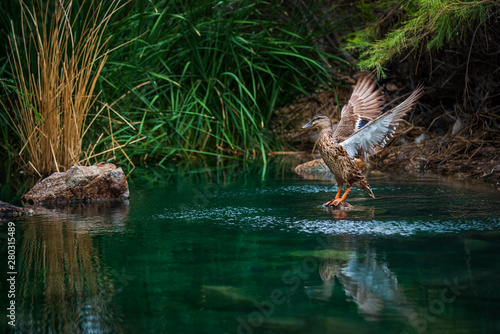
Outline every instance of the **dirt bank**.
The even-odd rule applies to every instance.
[[[383,150],[372,158],[372,163],[375,168],[383,170],[402,171],[413,173],[431,172],[447,175],[452,175],[461,178],[476,178],[495,185],[500,186],[500,149],[493,147],[484,147],[476,149],[469,153],[465,152],[447,153],[455,147],[467,144],[465,140],[461,138],[447,139],[435,138],[423,143],[417,143],[413,142],[400,145],[393,145]]]

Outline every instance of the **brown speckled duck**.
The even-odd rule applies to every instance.
[[[423,93],[423,86],[419,86],[406,100],[388,112],[381,114],[383,102],[383,96],[380,90],[376,88],[375,84],[371,75],[366,75],[359,80],[354,89],[348,104],[343,107],[341,113],[341,119],[334,132],[330,119],[326,116],[320,114],[313,117],[310,122],[301,128],[317,127],[321,130],[317,143],[322,157],[325,163],[334,175],[338,186],[338,191],[334,199],[324,204],[326,206],[337,206],[344,201],[352,186],[356,187],[368,193],[371,197],[375,197],[365,176],[354,160],[354,156],[361,150],[366,154],[373,154],[375,147],[384,147],[388,139],[393,136],[400,121],[412,108]],[[345,183],[347,187],[345,193],[340,197]]]

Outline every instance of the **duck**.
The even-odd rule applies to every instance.
[[[311,128],[318,128],[320,131],[317,144],[321,156],[325,163],[333,174],[338,186],[338,190],[334,199],[325,203],[324,206],[338,207],[346,198],[353,186],[367,193],[370,197],[375,198],[373,192],[365,175],[354,159],[359,154],[363,153],[366,161],[369,155],[373,155],[378,147],[383,148],[394,134],[403,117],[411,111],[423,93],[425,87],[421,84],[401,103],[383,114],[384,96],[380,89],[376,85],[372,75],[368,74],[360,78],[354,88],[348,103],[342,107],[340,121],[334,131],[330,118],[322,114],[315,115],[302,129]],[[346,190],[342,196],[343,186],[346,185]]]

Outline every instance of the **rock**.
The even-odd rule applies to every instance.
[[[327,165],[324,163],[323,159],[317,159],[310,161],[306,162],[295,167],[294,171],[299,175],[305,178],[310,179],[333,179],[334,177]],[[365,163],[362,159],[354,158],[355,161],[364,173],[368,168]]]
[[[337,206],[331,205],[332,204],[326,206],[327,208],[332,209],[342,210],[349,211],[353,209],[354,207],[350,204],[344,201],[343,201],[336,205]]]
[[[387,91],[392,92],[397,91],[399,89],[395,84],[387,83],[385,87],[386,87]]]
[[[452,128],[452,135],[457,135],[465,126],[464,122],[459,118],[456,118],[456,120]]]
[[[424,133],[422,133],[422,134],[415,138],[414,142],[417,144],[419,144],[423,142],[427,139],[428,139],[428,135]]]
[[[316,159],[299,165],[294,168],[295,172],[299,174],[304,173],[322,173],[329,172],[329,170],[328,166],[324,163],[323,159]]]
[[[26,194],[22,198],[23,202],[32,205],[51,203],[63,203],[85,201],[92,201],[106,199],[123,199],[129,197],[128,185],[124,174],[121,168],[117,168],[114,164],[106,163],[99,163],[92,166],[73,166],[65,172],[57,172],[40,181]]]
[[[30,215],[35,213],[32,209],[19,207],[13,205],[2,201],[0,201],[0,217],[16,217],[24,215]]]

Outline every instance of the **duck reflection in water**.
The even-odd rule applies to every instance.
[[[366,321],[380,321],[384,313],[389,310],[397,310],[405,319],[416,313],[399,286],[397,276],[389,268],[386,262],[378,261],[375,249],[367,247],[363,253],[352,251],[346,251],[350,258],[343,256],[336,258],[324,259],[319,266],[319,274],[323,283],[321,286],[305,286],[306,294],[312,299],[327,301],[332,298],[336,282],[340,284],[348,300],[357,304],[359,313],[363,316]]]

